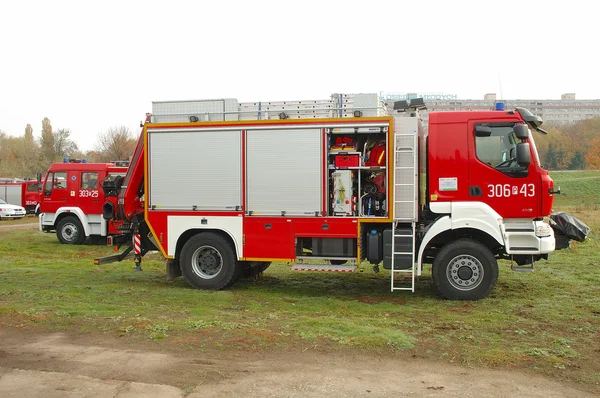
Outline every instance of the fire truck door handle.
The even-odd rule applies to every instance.
[[[323,224],[322,226],[322,230],[327,230],[329,229],[329,225],[327,224]]]
[[[270,224],[265,224],[265,229],[271,229],[272,227],[272,225]]]
[[[482,192],[481,188],[478,186],[471,186],[470,189],[470,196],[482,196],[483,193]]]

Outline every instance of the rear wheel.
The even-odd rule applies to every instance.
[[[230,285],[238,279],[242,270],[241,263],[236,259],[234,251],[230,243],[221,236],[210,232],[197,234],[188,240],[182,249],[180,261],[179,260],[182,275],[191,286],[196,288],[203,289],[220,290]]]
[[[59,241],[64,244],[80,244],[84,242],[86,238],[84,229],[81,223],[77,217],[73,216],[66,216],[59,221],[56,229],[56,233]]]
[[[498,278],[498,267],[496,259],[489,249],[477,241],[466,239],[462,239],[448,244],[441,249],[433,262],[432,275],[434,281],[441,294],[448,299],[455,300],[478,300],[487,296],[495,286]]]

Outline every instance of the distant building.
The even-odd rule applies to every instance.
[[[600,117],[600,99],[586,100],[576,100],[576,93],[567,93],[562,95],[560,100],[552,99],[518,99],[498,100],[495,93],[489,93],[484,95],[483,100],[471,100],[457,99],[455,95],[439,95],[440,99],[424,99],[427,110],[422,112],[425,125],[428,120],[428,112],[435,111],[478,110],[489,110],[494,109],[496,101],[505,103],[505,109],[513,109],[517,107],[523,107],[528,109],[533,113],[542,117],[544,123],[557,123],[562,124],[573,123],[578,121],[595,117]],[[389,108],[393,107],[394,98],[384,98]],[[409,98],[415,96],[409,93]],[[431,98],[435,98],[435,95],[430,95]]]

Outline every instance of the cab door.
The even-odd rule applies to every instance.
[[[470,133],[469,186],[469,196],[471,201],[479,201],[487,204],[504,218],[530,218],[539,213],[540,202],[539,197],[539,182],[533,163],[526,166],[517,164],[517,146],[522,141],[516,138],[512,127],[518,122],[469,122]],[[532,162],[535,157],[530,155]]]
[[[67,188],[67,172],[49,172],[45,180],[40,207],[40,211],[44,213],[56,213],[59,208],[65,206],[67,203],[69,194]]]
[[[101,207],[102,207],[100,195],[100,183],[105,177],[105,172],[100,171],[84,171],[79,173],[77,194],[78,198],[77,199],[78,205],[86,215],[101,214]]]

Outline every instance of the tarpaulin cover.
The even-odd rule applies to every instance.
[[[557,212],[550,215],[551,224],[553,228],[558,230],[571,239],[581,242],[585,240],[590,232],[590,228],[584,223],[575,217],[566,213],[562,212]]]

